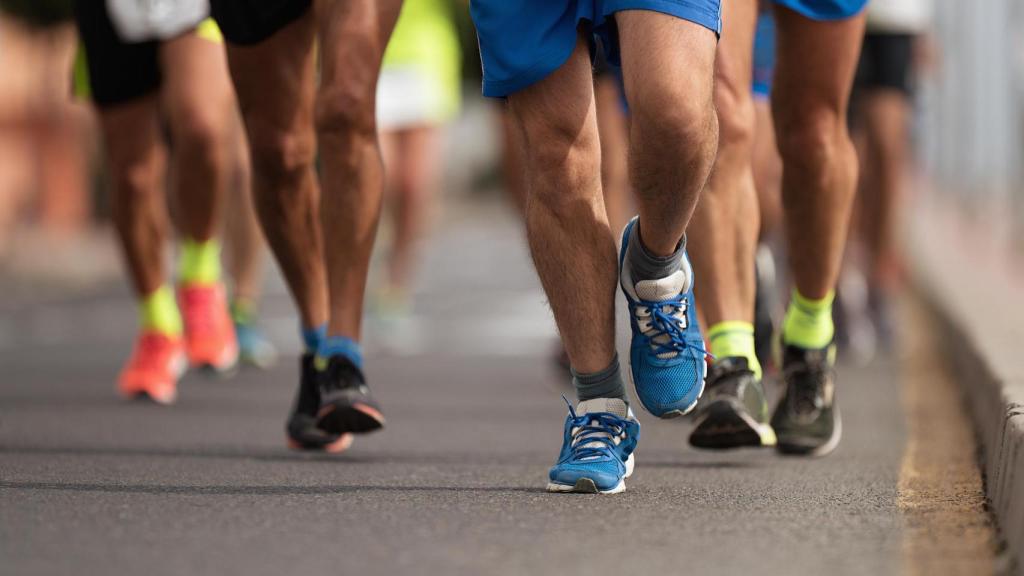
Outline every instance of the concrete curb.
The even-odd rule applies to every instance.
[[[945,333],[944,339],[976,426],[982,455],[986,494],[1010,553],[1016,559],[1014,573],[1024,576],[1024,489],[1024,283],[1008,270],[1007,263],[984,244],[983,236],[965,226],[958,213],[935,208],[916,209],[909,245],[909,260],[915,283],[938,317]]]

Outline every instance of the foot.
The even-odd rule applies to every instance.
[[[329,433],[317,427],[317,415],[320,405],[320,397],[315,370],[313,364],[313,355],[307,353],[302,356],[299,386],[286,427],[289,447],[298,450],[320,450],[333,453],[342,452],[351,446],[353,439],[352,434],[339,434]]]
[[[557,464],[550,469],[547,490],[553,492],[597,493],[606,494],[618,493],[625,490],[624,479],[632,475],[634,459],[633,454],[640,434],[640,426],[623,401],[618,399],[595,399],[580,403],[576,411],[569,404],[569,414],[565,423],[562,449]]]
[[[772,446],[776,445],[776,436],[768,422],[769,416],[768,407],[762,383],[749,368],[747,358],[737,357],[716,358],[709,371],[705,393],[697,410],[696,425],[688,440],[693,447],[707,449],[730,449],[734,448]]]
[[[660,418],[670,418],[686,414],[694,408],[703,391],[707,369],[704,343],[693,307],[692,281],[682,269],[663,279],[633,281],[626,256],[632,227],[638,222],[634,217],[623,231],[620,255],[620,283],[628,304],[632,331],[630,373],[638,398],[645,409]]]
[[[839,410],[835,403],[834,362],[835,349],[833,344],[817,351],[787,345],[782,352],[781,370],[785,391],[775,410],[771,423],[778,437],[778,449],[781,453],[800,455],[823,456],[834,450],[838,444],[841,436],[841,422]]]
[[[184,320],[185,340],[189,361],[192,366],[209,368],[218,373],[230,373],[237,366],[239,350],[233,324],[229,314],[223,285],[219,283],[207,284],[193,284],[179,285],[179,299]]]
[[[140,334],[131,357],[119,376],[118,389],[120,395],[126,398],[147,397],[160,404],[168,405],[175,402],[177,395],[177,382],[187,368],[187,362],[184,345],[179,337],[166,335],[162,333],[150,331]]]
[[[372,396],[360,369],[343,356],[332,356],[322,360],[325,364],[321,366],[315,366],[320,398],[317,414],[317,426],[331,434],[366,433],[381,429],[386,423],[378,403]]]
[[[277,351],[274,345],[270,342],[252,319],[247,319],[243,321],[236,319],[234,323],[234,327],[239,349],[239,359],[241,363],[264,370],[273,366],[277,359]]]

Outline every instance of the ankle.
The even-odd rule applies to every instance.
[[[748,367],[759,380],[762,376],[762,368],[757,358],[755,350],[754,329],[752,323],[739,321],[728,321],[715,324],[710,327],[707,333],[711,353],[718,360],[731,357],[736,358],[744,358],[747,362]]]
[[[795,288],[784,319],[782,339],[784,344],[807,349],[823,349],[832,342],[834,335],[834,327],[832,315],[834,292],[829,292],[824,298],[818,299],[805,298]]]

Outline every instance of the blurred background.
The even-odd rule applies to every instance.
[[[68,3],[54,0],[43,2],[8,1],[0,15],[0,239],[0,283],[6,292],[24,289],[60,292],[91,289],[118,281],[120,270],[110,219],[108,184],[94,115],[87,98],[75,97],[75,83],[84,84],[79,44],[73,23],[62,19]],[[914,47],[913,95],[907,102],[905,133],[910,152],[898,159],[903,218],[919,209],[953,210],[984,231],[989,251],[1013,260],[1024,243],[1024,56],[1024,6],[1013,0],[990,0],[969,3],[941,0],[935,3]],[[419,225],[479,205],[504,205],[513,211],[522,195],[516,149],[505,129],[500,103],[483,100],[479,93],[480,70],[474,32],[464,2],[445,2],[445,8],[458,37],[458,71],[461,105],[453,105],[452,113],[430,131],[439,144],[419,148],[427,186],[400,197],[430,196],[414,203],[416,237],[428,237],[432,227]],[[611,146],[606,188],[624,188],[624,151],[617,134],[625,123],[612,118],[603,127]],[[380,251],[386,252],[395,219],[385,221]],[[610,211],[625,215],[629,203],[610,197]],[[399,162],[399,154],[390,154],[393,173],[415,163]],[[862,115],[852,123],[863,128],[870,125]]]

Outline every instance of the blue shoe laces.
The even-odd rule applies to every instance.
[[[658,302],[640,300],[639,305],[647,309],[651,315],[643,319],[649,319],[653,332],[645,335],[649,338],[654,354],[658,356],[665,355],[675,356],[689,348],[694,348],[701,354],[710,356],[703,346],[695,346],[687,341],[685,337],[685,331],[688,327],[688,320],[687,313],[689,304],[687,298],[684,294],[680,294],[667,300]]]
[[[581,416],[577,415],[571,403],[563,396],[569,408],[572,434],[571,446],[572,460],[576,461],[613,456],[616,448],[615,438],[621,437],[625,433],[626,421],[614,414],[606,412],[587,413]]]

